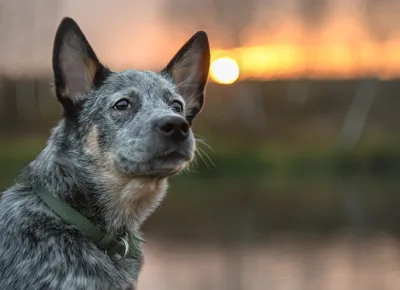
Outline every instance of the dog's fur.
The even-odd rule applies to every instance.
[[[113,72],[101,64],[79,27],[72,18],[64,18],[57,31],[54,43],[53,62],[55,92],[64,112],[63,118],[53,131],[44,149],[35,160],[25,168],[19,182],[4,192],[0,205],[0,288],[8,290],[15,289],[62,289],[67,290],[135,289],[143,260],[141,252],[136,258],[115,261],[97,247],[72,225],[58,217],[35,193],[36,188],[43,187],[93,221],[101,229],[117,237],[127,232],[137,231],[143,222],[156,208],[166,192],[168,177],[183,170],[194,159],[195,141],[189,125],[202,108],[204,101],[204,90],[207,82],[210,57],[207,35],[203,32],[196,33],[178,52],[165,68],[159,72],[130,70],[121,72]],[[188,123],[187,139],[181,142],[171,142],[159,134],[154,125],[159,119],[173,117]]]

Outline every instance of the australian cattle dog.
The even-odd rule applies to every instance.
[[[156,209],[167,191],[167,178],[180,172],[190,164],[195,154],[195,140],[191,127],[193,119],[202,110],[204,103],[204,93],[209,73],[210,51],[207,34],[202,31],[195,33],[182,47],[165,67],[157,72],[133,70],[114,72],[101,63],[80,28],[73,19],[66,17],[61,21],[55,36],[52,60],[55,94],[63,109],[63,118],[53,130],[44,150],[22,172],[18,182],[3,193],[0,205],[0,290],[33,290],[46,289],[69,290],[136,289],[137,281],[143,260],[139,230],[146,218]]]

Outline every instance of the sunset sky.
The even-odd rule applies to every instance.
[[[270,1],[255,0],[255,9],[250,19],[240,32],[240,44],[232,44],[232,30],[229,22],[223,22],[224,14],[214,12],[211,0],[205,0],[201,4],[178,1],[166,0],[141,1],[137,0],[102,1],[55,0],[51,3],[46,1],[3,0],[0,13],[0,73],[17,74],[49,73],[53,37],[58,24],[62,17],[67,15],[73,17],[79,24],[102,61],[115,70],[131,68],[140,69],[160,69],[184,42],[197,30],[204,29],[209,33],[212,50],[212,58],[227,56],[235,59],[240,67],[240,77],[271,78],[289,77],[307,74],[316,77],[348,77],[369,74],[378,74],[382,77],[400,76],[400,26],[396,20],[394,6],[380,7],[382,18],[373,18],[382,21],[383,30],[387,34],[381,44],[371,37],[371,28],[367,24],[362,0],[330,0],[322,21],[312,26],[306,26],[299,12],[299,2],[295,0],[281,0],[272,5]],[[235,0],[239,17],[246,1]]]

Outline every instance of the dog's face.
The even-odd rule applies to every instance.
[[[61,23],[56,34],[53,53],[53,66],[56,95],[64,108],[64,115],[67,122],[75,124],[78,130],[87,130],[79,136],[79,142],[85,143],[89,153],[105,160],[120,174],[135,177],[166,177],[181,171],[194,157],[195,141],[191,128],[192,119],[202,110],[204,102],[204,91],[208,76],[210,52],[207,36],[204,32],[198,32],[183,46],[161,72],[139,71],[132,70],[121,72],[113,72],[101,64],[79,27],[71,18],[65,18]]]

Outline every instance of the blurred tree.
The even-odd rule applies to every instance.
[[[297,2],[299,6],[298,8],[299,14],[302,24],[302,28],[303,42],[302,44],[305,49],[305,53],[306,65],[305,72],[308,76],[312,71],[310,59],[310,56],[315,57],[315,47],[319,46],[321,29],[323,27],[327,14],[329,7],[329,0],[301,0]]]
[[[165,0],[163,8],[163,16],[165,17],[166,21],[171,23],[175,26],[182,29],[183,25],[188,26],[193,26],[197,29],[206,29],[211,26],[215,24],[213,12],[212,8],[212,4],[213,0],[194,1],[180,0]]]
[[[318,51],[314,48],[319,45],[320,39],[320,34],[329,9],[329,0],[299,0],[297,3],[298,14],[302,24],[302,46],[304,50],[305,68],[304,70],[305,80],[299,81],[291,82],[287,90],[286,98],[302,108],[305,104],[309,95],[310,85],[309,77],[312,73],[311,60]]]
[[[227,46],[231,48],[242,46],[242,34],[251,23],[258,4],[260,0],[205,0],[201,1],[185,0],[166,0],[164,8],[164,14],[168,21],[172,20],[174,25],[181,28],[182,24],[194,26],[198,29],[212,28],[224,32],[227,36]]]
[[[398,30],[400,22],[399,16],[400,10],[400,2],[397,0],[363,0],[362,3],[363,19],[366,26],[372,39],[379,44],[385,44],[392,34]]]
[[[385,62],[381,62],[382,66],[377,66],[375,70],[375,77],[362,80],[352,101],[342,128],[340,144],[343,149],[352,149],[357,143],[363,132],[370,111],[379,88],[379,78],[385,74]],[[400,13],[400,2],[397,0],[362,0],[362,19],[368,30],[371,39],[379,49],[375,53],[388,57],[386,52],[387,48],[387,43],[390,38],[400,27],[400,20],[398,16]]]
[[[0,42],[5,44],[2,47],[5,53],[0,54],[0,66],[1,68],[2,58],[11,55],[6,52],[11,50],[15,51],[15,55],[29,55],[31,63],[40,61],[45,62],[49,59],[40,59],[40,55],[48,57],[48,54],[38,54],[38,48],[31,43],[46,42],[54,37],[54,29],[60,20],[59,11],[60,5],[60,1],[56,0],[48,2],[30,2],[7,0],[0,0]],[[0,100],[3,105],[7,104],[9,108],[5,108],[6,111],[12,111],[11,107],[16,106],[16,114],[19,118],[18,121],[25,120],[27,125],[31,125],[30,120],[37,120],[38,104],[47,100],[48,95],[37,95],[36,86],[34,82],[29,80],[23,80],[23,75],[21,81],[14,83],[15,89],[12,95],[7,95],[3,94],[1,98],[8,98],[11,100],[5,101]],[[18,64],[18,58],[14,60],[16,67]],[[51,48],[49,48],[49,53],[51,52]]]
[[[383,88],[379,78],[385,75],[385,62],[381,62],[376,66],[373,78],[369,77],[361,80],[349,108],[341,131],[340,142],[340,149],[345,150],[351,150],[355,148],[363,132],[375,99],[379,91],[379,87]],[[387,57],[387,42],[393,34],[399,27],[400,21],[398,17],[400,10],[400,4],[398,0],[363,0],[361,13],[363,22],[369,33],[371,40],[375,43],[376,53]],[[364,201],[359,193],[352,188],[347,175],[343,175],[342,178],[340,193],[341,193],[345,216],[350,223],[358,229],[365,230],[368,224],[365,220],[365,216]]]
[[[256,10],[258,5],[258,0],[212,0],[213,4],[216,14],[217,20],[221,25],[224,31],[227,31],[230,37],[231,41],[231,46],[235,47],[239,47],[243,45],[242,41],[243,33],[248,27],[252,22]]]

